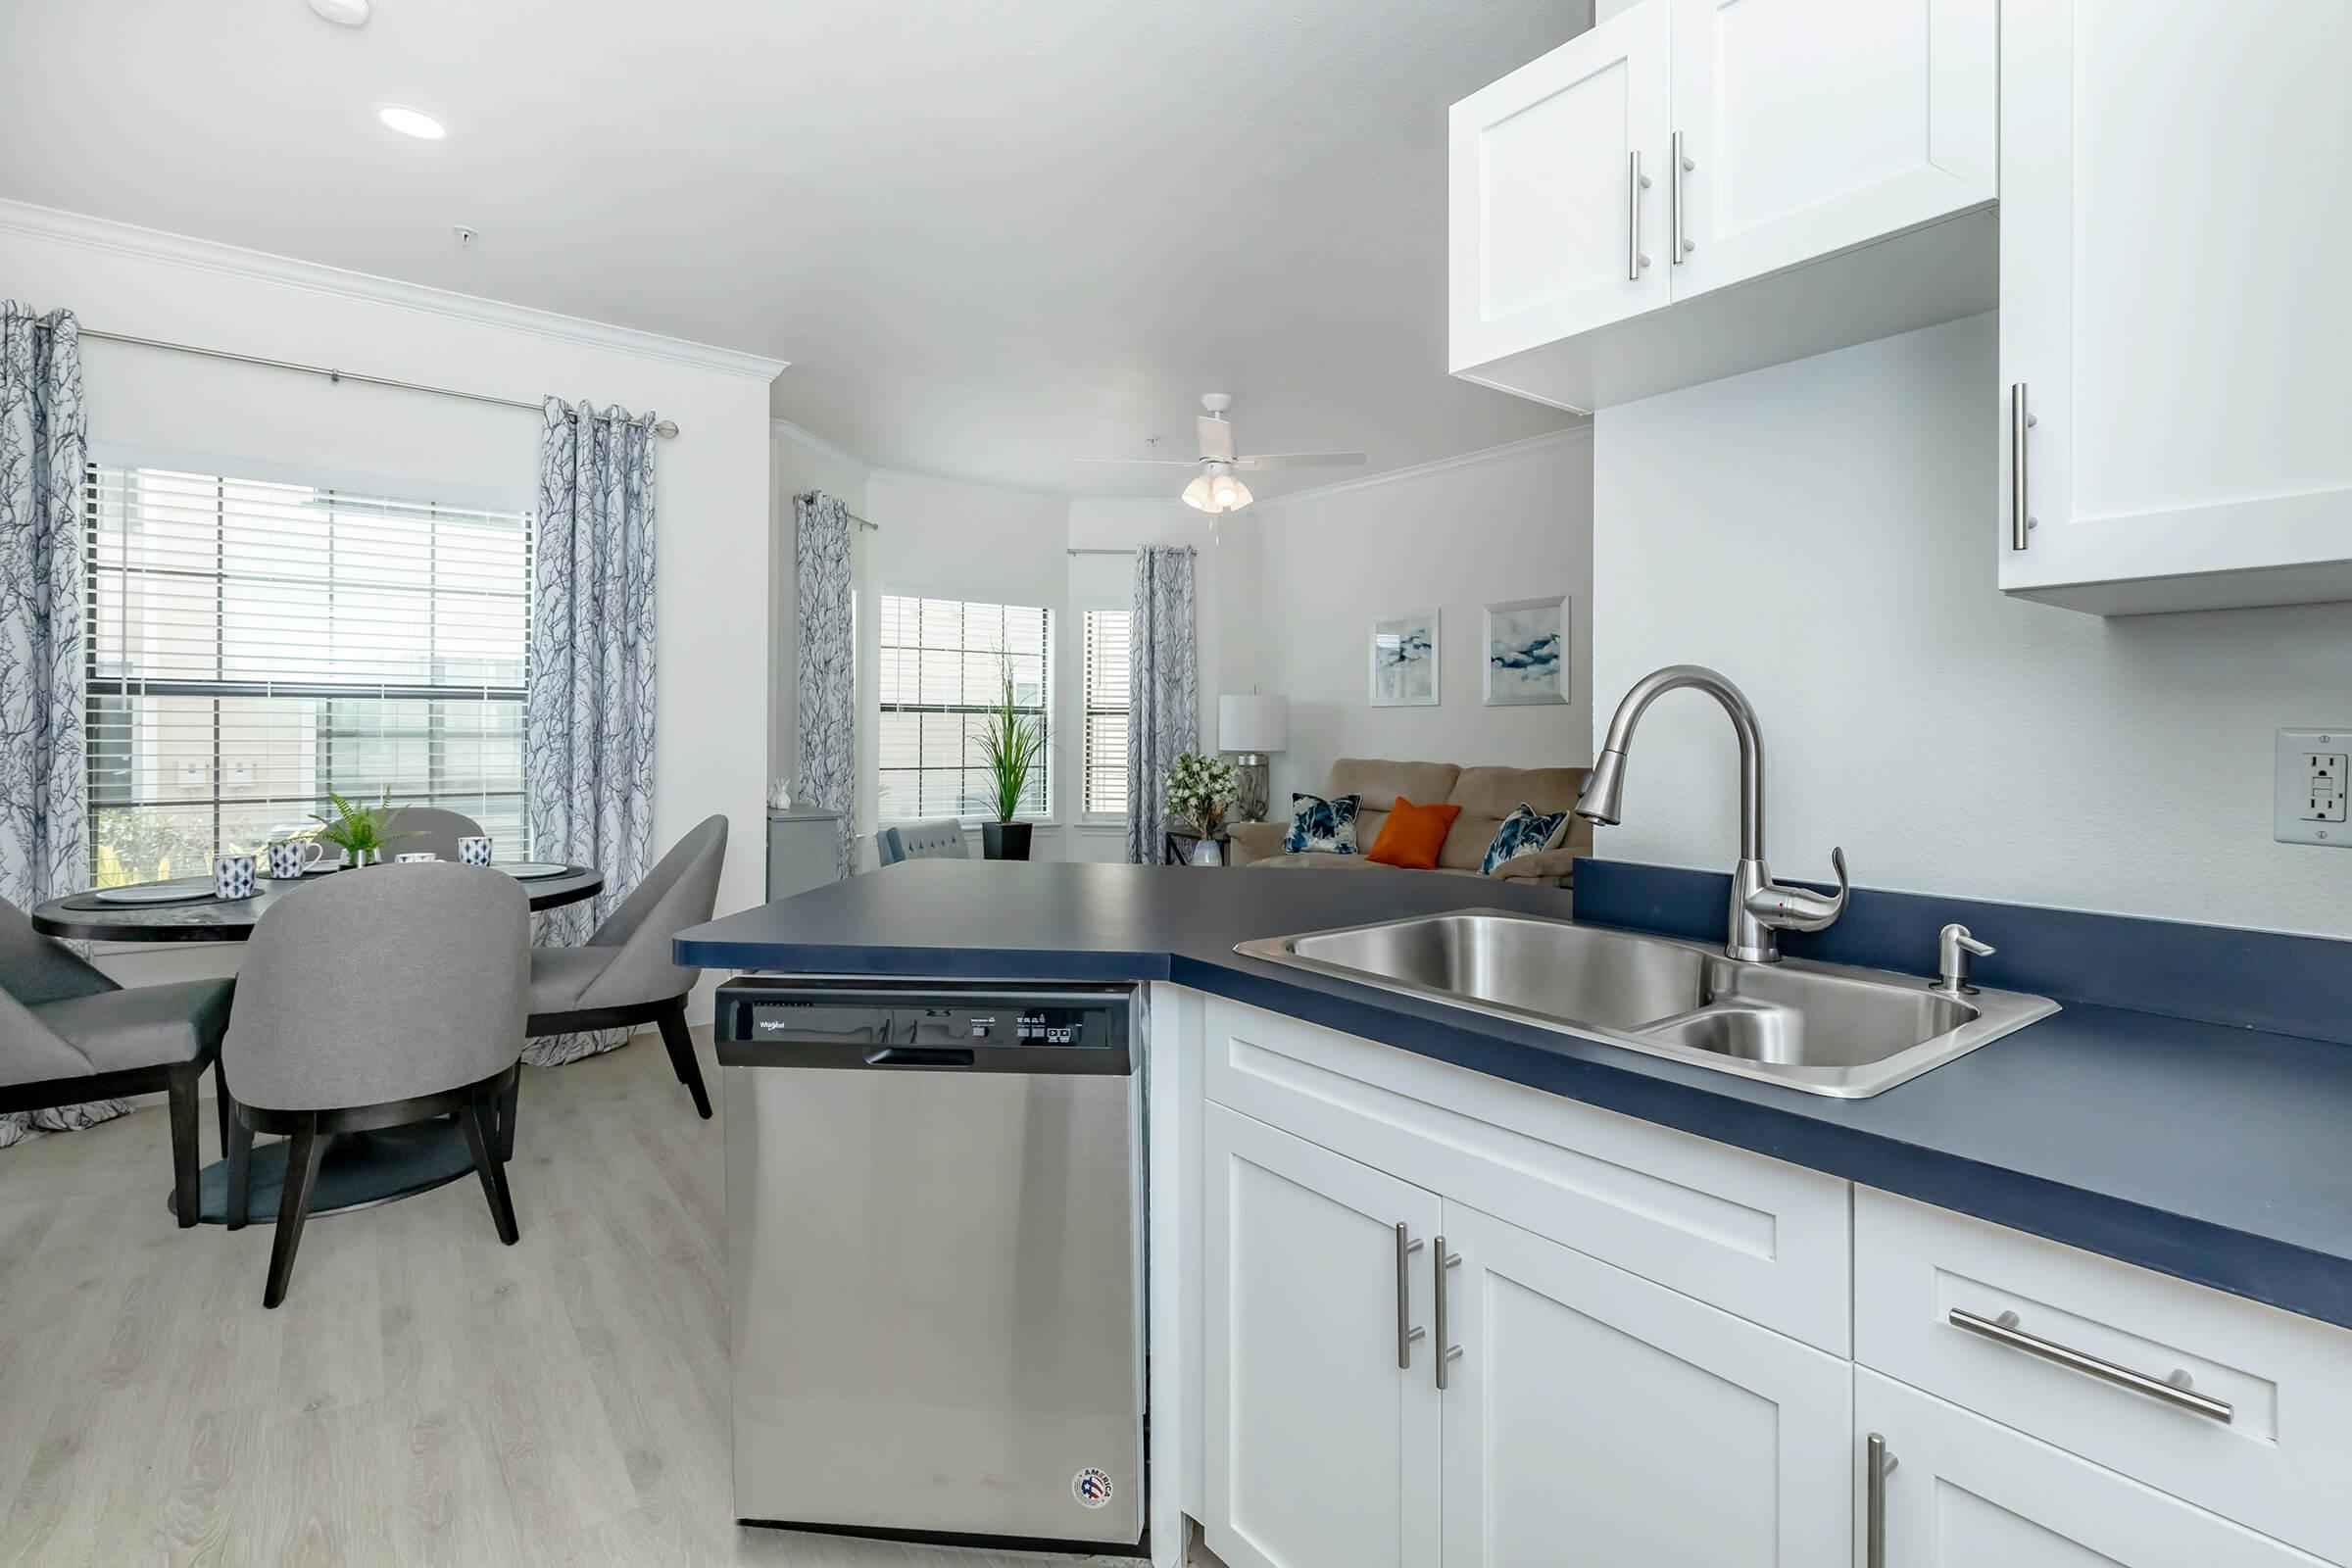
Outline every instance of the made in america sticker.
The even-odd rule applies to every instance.
[[[1113,1486],[1108,1474],[1097,1467],[1089,1466],[1077,1472],[1071,1484],[1072,1494],[1083,1507],[1099,1510],[1112,1499]]]

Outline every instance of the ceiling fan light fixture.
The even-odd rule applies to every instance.
[[[446,133],[442,122],[424,112],[401,105],[387,105],[378,110],[378,119],[387,127],[399,133],[421,140],[440,140]]]
[[[1222,509],[1213,505],[1209,478],[1205,475],[1197,475],[1183,490],[1181,498],[1187,505],[1199,510],[1214,512]]]
[[[1220,473],[1210,483],[1210,496],[1214,504],[1210,510],[1218,512],[1237,511],[1250,504],[1253,498],[1244,482],[1228,473]]]

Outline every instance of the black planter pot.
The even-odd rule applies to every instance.
[[[1030,858],[1033,824],[1026,822],[992,822],[982,824],[984,858],[991,860],[1026,860]]]

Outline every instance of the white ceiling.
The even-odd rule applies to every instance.
[[[1582,28],[1586,0],[377,0],[374,21],[356,32],[317,20],[300,0],[8,0],[0,6],[0,195],[788,359],[774,412],[880,466],[1084,495],[1173,492],[1164,474],[1074,466],[1073,455],[1188,456],[1199,393],[1229,390],[1243,450],[1362,449],[1371,472],[1477,450],[1575,421],[1445,375],[1445,106]],[[394,136],[373,116],[385,102],[422,107],[450,127],[439,144]],[[1268,495],[1347,475],[1327,468],[1255,484]],[[481,236],[462,254],[450,228],[462,222]]]

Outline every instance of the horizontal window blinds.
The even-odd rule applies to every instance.
[[[1090,611],[1085,613],[1084,690],[1085,694],[1084,774],[1084,811],[1091,815],[1124,815],[1127,804],[1127,738],[1131,704],[1130,663],[1131,612],[1123,611]]]
[[[523,851],[522,734],[531,598],[532,520],[528,513],[485,511],[208,474],[93,466],[87,474],[88,737],[93,872],[100,884],[203,872],[217,849],[246,850],[308,825],[329,790],[373,801],[387,787],[396,805],[438,805],[472,816],[513,855]]]
[[[1010,675],[1017,708],[1051,723],[1051,614],[1043,608],[885,595],[880,606],[878,688],[880,712],[878,816],[886,822],[944,817],[975,820],[993,817],[993,794],[979,742],[988,712],[1000,702],[1004,679]],[[1040,819],[1050,814],[1051,753],[1032,774],[1020,815]]]

